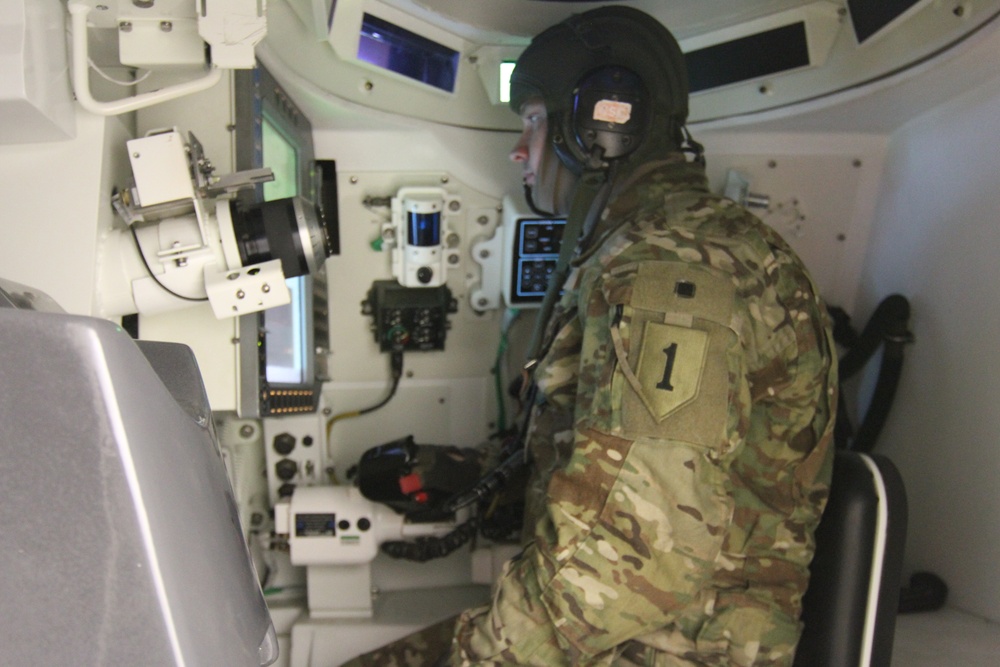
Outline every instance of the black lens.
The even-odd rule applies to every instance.
[[[299,225],[294,206],[294,198],[287,198],[250,204],[230,203],[234,230],[242,263],[246,266],[276,259],[280,259],[284,277],[289,278],[309,274],[309,269],[300,234]]]

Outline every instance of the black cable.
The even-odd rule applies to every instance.
[[[845,312],[837,308],[830,309],[835,322],[834,333],[835,340],[849,349],[839,361],[840,379],[844,381],[861,371],[881,346],[882,354],[875,386],[866,411],[856,432],[852,427],[842,394],[834,433],[837,447],[867,453],[871,452],[887,420],[901,375],[905,346],[913,342],[913,335],[908,328],[910,309],[908,300],[900,294],[891,294],[878,305],[860,336],[854,331]]]
[[[142,248],[139,242],[134,225],[129,225],[132,237],[139,256],[150,278],[162,289],[174,297],[187,301],[196,302],[203,302],[208,301],[208,297],[191,297],[182,295],[175,292],[163,284],[156,276],[153,272],[147,261]]]
[[[403,352],[402,348],[394,348],[391,353],[391,364],[392,384],[386,397],[376,404],[362,409],[349,411],[338,414],[332,417],[327,421],[326,428],[326,433],[328,444],[332,428],[335,423],[343,419],[352,418],[371,413],[383,407],[393,398],[397,391],[402,374],[403,364]]]
[[[508,440],[504,445],[501,456],[506,456],[501,463],[478,481],[468,490],[450,499],[444,506],[445,511],[454,512],[484,499],[497,492],[517,471],[526,466],[528,462],[525,450],[525,444],[532,410],[537,394],[537,385],[532,383],[527,394],[524,418],[517,436]]]
[[[840,361],[839,367],[842,378],[849,378],[860,371],[882,343],[902,345],[913,342],[913,336],[908,330],[908,322],[910,315],[909,301],[903,296],[898,294],[892,294],[879,303],[861,334],[850,343],[850,349]]]
[[[499,465],[477,483],[474,487],[452,499],[443,508],[448,512],[453,512],[480,501],[495,493],[520,469],[527,464],[523,449],[518,449],[511,454]]]
[[[412,541],[389,541],[382,544],[381,549],[385,554],[393,558],[421,562],[444,557],[450,554],[471,540],[476,534],[479,524],[479,517],[472,517],[444,536],[436,537],[422,537]]]
[[[394,349],[391,353],[391,362],[392,384],[388,395],[379,403],[364,409],[358,411],[358,415],[368,414],[381,408],[387,404],[394,396],[397,390],[402,375],[403,359],[403,353],[401,349]]]

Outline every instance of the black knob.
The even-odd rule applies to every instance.
[[[286,481],[292,479],[298,473],[298,466],[296,462],[290,459],[281,459],[275,466],[275,472],[278,478]]]
[[[296,438],[288,433],[282,433],[274,437],[273,446],[274,449],[279,455],[286,456],[292,452],[296,444]]]
[[[371,523],[369,519],[365,518],[360,518],[356,523],[358,529],[363,532],[368,531],[371,527]]]
[[[297,485],[290,483],[286,482],[279,487],[278,492],[279,497],[284,498],[292,496]]]
[[[420,283],[425,284],[429,283],[433,277],[433,270],[429,267],[422,267],[417,270],[416,275],[417,278]]]

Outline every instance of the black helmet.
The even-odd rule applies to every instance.
[[[511,77],[511,107],[517,113],[528,98],[541,97],[549,115],[550,139],[560,160],[577,175],[585,169],[605,169],[613,160],[632,159],[639,161],[680,149],[684,140],[683,129],[688,113],[688,80],[684,57],[674,37],[658,20],[638,10],[623,6],[608,6],[575,15],[539,34],[521,55]]]

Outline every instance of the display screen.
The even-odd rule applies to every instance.
[[[269,383],[286,384],[301,384],[307,382],[307,350],[305,313],[307,312],[306,293],[303,276],[286,280],[291,296],[291,302],[283,306],[269,309],[265,313],[265,323],[267,346],[266,378]]]
[[[267,349],[265,376],[269,384],[301,384],[312,381],[308,374],[307,316],[309,307],[305,275],[285,280],[291,294],[291,302],[283,306],[272,308],[263,312],[263,317]],[[297,195],[299,180],[297,150],[264,114],[262,122],[262,140],[263,164],[272,169],[275,179],[263,185],[265,202]]]
[[[286,280],[290,295],[290,304],[242,316],[239,321],[239,399],[238,414],[242,417],[266,417],[316,411],[319,399],[318,362],[322,359],[316,349],[329,347],[328,323],[326,319],[326,279],[321,266],[311,274]],[[310,121],[287,92],[282,89],[262,64],[250,70],[234,70],[233,77],[235,136],[235,164],[238,170],[270,168],[274,180],[238,192],[237,198],[247,204],[279,201],[296,195],[304,207],[313,206],[318,198],[336,221],[337,204],[335,188],[327,192],[326,183],[337,175],[331,163],[329,176],[316,166]],[[324,313],[318,322],[316,312]],[[317,189],[321,181],[325,188]]]
[[[265,114],[262,120],[262,144],[263,164],[271,169],[274,174],[274,180],[263,184],[263,194],[265,202],[297,195],[299,178],[298,170],[299,158],[295,146],[283,136]]]
[[[297,513],[295,516],[295,530],[296,537],[332,537],[336,536],[337,521],[336,520],[336,514],[330,513]]]
[[[363,61],[448,92],[454,92],[460,54],[454,50],[381,19],[365,13],[362,24],[357,57]]]

